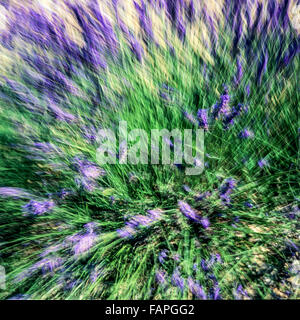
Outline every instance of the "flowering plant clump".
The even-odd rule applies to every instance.
[[[293,267],[299,259],[297,224],[299,209],[299,185],[297,179],[297,150],[299,139],[297,111],[299,104],[300,45],[299,30],[296,25],[294,4],[288,0],[246,1],[234,0],[203,1],[189,0],[74,0],[50,1],[46,7],[37,1],[26,4],[0,0],[1,17],[0,32],[0,226],[0,266],[5,268],[6,288],[0,291],[0,299],[236,299],[295,299],[299,293],[293,281]],[[155,143],[147,137],[153,131],[165,132]],[[202,132],[202,140],[193,141],[192,134]]]

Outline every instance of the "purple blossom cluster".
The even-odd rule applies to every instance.
[[[204,300],[208,299],[207,298],[207,296],[203,289],[197,281],[194,281],[190,276],[187,281],[189,290],[190,290],[193,295],[199,299]]]
[[[224,90],[222,95],[220,97],[220,102],[214,105],[213,108],[211,117],[214,120],[218,119],[221,115],[228,116],[230,109],[229,105],[230,99],[230,98],[227,86],[224,86]]]
[[[183,277],[182,277],[178,268],[176,268],[172,275],[171,279],[171,283],[175,286],[177,287],[182,291],[184,291],[185,287],[185,281]]]
[[[85,190],[90,192],[94,190],[97,186],[96,180],[101,176],[105,176],[106,174],[105,170],[104,170],[92,162],[89,161],[85,159],[81,159],[77,157],[74,160],[74,165],[76,169],[80,174],[80,176],[75,178],[75,181],[77,185],[83,187]]]
[[[166,284],[168,280],[167,281],[167,276],[166,272],[162,270],[158,270],[156,273],[155,278],[156,276],[156,280],[160,285],[164,285]]]
[[[183,201],[179,201],[178,203],[179,209],[188,219],[201,224],[202,225],[204,229],[206,229],[210,226],[210,222],[208,218],[206,217],[202,217],[187,203]]]
[[[161,264],[163,264],[168,256],[168,250],[165,249],[161,251],[158,256],[158,259]]]
[[[199,109],[197,115],[199,124],[199,128],[201,128],[207,131],[208,129],[208,110],[206,109]]]
[[[45,201],[41,202],[41,201],[30,200],[30,202],[23,206],[23,209],[25,213],[25,215],[28,215],[39,216],[51,211],[55,206],[55,205],[54,201],[50,200]]]
[[[250,139],[254,138],[254,134],[253,131],[247,128],[244,129],[240,132],[239,137],[243,139]]]
[[[223,203],[223,204],[228,205],[230,204],[231,200],[230,196],[232,192],[236,186],[236,182],[234,179],[230,178],[229,178],[227,179],[226,179],[220,188],[219,195],[220,193],[220,197]]]
[[[233,295],[236,300],[242,300],[246,298],[249,298],[249,296],[246,290],[245,290],[241,284],[240,283],[234,291],[233,289]]]
[[[143,227],[148,228],[156,222],[162,219],[163,213],[164,212],[160,209],[155,209],[151,210],[148,210],[148,215],[139,215],[135,216],[128,221],[123,228],[117,230],[117,232],[121,238],[130,238],[134,236],[138,231],[139,228]]]
[[[30,198],[33,196],[25,190],[20,188],[10,187],[0,187],[0,196],[3,197],[11,197],[16,199],[23,198]]]

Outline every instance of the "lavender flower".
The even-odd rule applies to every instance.
[[[246,128],[244,129],[240,132],[239,137],[243,139],[250,139],[254,138],[254,134],[253,131],[250,130]]]
[[[238,104],[238,106],[232,108],[232,111],[229,113],[228,113],[223,122],[224,126],[225,130],[226,129],[230,126],[233,125],[236,118],[237,117],[239,116],[243,108],[242,104]]]
[[[209,266],[206,261],[205,259],[201,259],[201,260],[200,264],[202,269],[204,272],[208,272],[209,270]]]
[[[246,87],[246,92],[248,97],[249,97],[251,92],[250,88],[250,84],[249,83]]]
[[[146,11],[146,6],[143,0],[141,0],[141,7],[135,0],[134,3],[135,7],[139,14],[139,22],[144,34],[144,39],[147,44],[149,42],[147,41],[151,41],[155,38],[154,37],[152,29],[152,24],[151,19],[147,16]]]
[[[190,0],[190,1],[186,9],[186,15],[189,22],[189,23],[193,23],[195,20],[195,11],[194,0]]]
[[[220,98],[220,103],[218,103],[213,106],[212,115],[212,119],[215,120],[222,114],[226,116],[228,115],[229,111],[229,105],[230,97],[228,93],[228,89],[225,85],[223,93]]]
[[[186,119],[194,125],[198,125],[196,124],[198,123],[196,118],[191,114],[187,113],[189,112],[184,111],[183,114]]]
[[[182,19],[179,19],[177,22],[177,32],[179,39],[183,42],[184,42],[186,35],[186,29],[183,23]]]
[[[173,285],[177,287],[182,291],[184,290],[184,282],[185,284],[184,278],[181,277],[180,273],[178,268],[177,267],[172,275],[171,280],[171,281]]]
[[[199,194],[195,196],[195,200],[197,201],[201,201],[208,198],[211,194],[208,190],[207,192],[201,193],[199,193]]]
[[[90,222],[86,224],[85,223],[84,228],[87,232],[88,233],[93,233],[98,227],[98,223],[96,222]]]
[[[48,107],[49,107],[49,111],[53,114],[55,118],[61,121],[71,122],[75,120],[76,119],[75,116],[63,110],[59,107],[53,103],[50,103]]]
[[[167,276],[165,271],[160,270],[159,269],[156,273],[155,277],[157,282],[162,285],[165,285],[167,280],[166,281]]]
[[[188,185],[184,185],[182,186],[184,191],[188,193],[190,193],[192,191],[190,187]]]
[[[233,190],[236,185],[236,181],[234,179],[230,178],[228,179],[226,179],[224,183],[221,187],[220,190],[220,197],[223,203],[227,205],[229,204],[231,199],[230,198],[230,194],[231,194]]]
[[[174,254],[172,258],[173,258],[173,260],[178,262],[179,260],[180,262],[180,255],[176,253],[177,254]]]
[[[202,287],[190,277],[189,277],[187,281],[188,283],[188,287],[191,292],[198,298],[204,300],[208,299]]]
[[[23,208],[26,213],[25,215],[34,215],[38,216],[50,211],[54,208],[55,204],[52,200],[48,201],[40,202],[33,200],[31,200],[28,204],[24,205]]]
[[[95,164],[87,160],[82,160],[78,158],[75,158],[75,166],[77,170],[81,173],[86,180],[86,181],[90,180],[91,182],[96,179],[100,176],[104,176],[106,173],[103,169],[99,167]]]
[[[129,41],[130,45],[130,49],[133,54],[135,55],[136,59],[140,62],[142,62],[142,60],[144,52],[143,48],[139,42],[132,36],[131,36]]]
[[[149,217],[152,221],[156,221],[161,219],[162,217],[162,213],[164,212],[160,209],[154,209],[146,211],[149,213]]]
[[[166,0],[165,3],[167,14],[168,17],[172,23],[173,26],[175,26],[178,20],[180,12],[180,0]]]
[[[239,57],[238,56],[236,60],[237,70],[234,80],[235,85],[238,86],[240,83],[243,76],[243,71],[242,64]]]
[[[220,294],[221,289],[220,288],[217,284],[214,288],[213,297],[214,300],[221,300],[222,298]]]
[[[253,208],[254,207],[252,203],[248,201],[244,203],[245,206],[249,208]]]
[[[78,187],[83,189],[84,190],[88,192],[92,192],[96,189],[97,185],[93,179],[88,179],[85,177],[75,177],[75,182]]]
[[[266,52],[264,53],[262,53],[261,60],[258,66],[257,73],[257,83],[260,87],[261,84],[263,75],[265,74],[267,70],[268,58],[268,53]]]
[[[147,216],[139,215],[138,215],[134,217],[133,218],[129,223],[137,226],[141,226],[148,227],[153,221],[152,219]]]
[[[207,130],[208,130],[208,113],[207,109],[199,109],[197,115],[198,119],[199,127],[204,129]]]
[[[95,234],[91,232],[86,233],[86,234],[79,236],[79,238],[76,244],[74,245],[73,250],[76,256],[88,252],[91,248],[96,242],[98,238],[99,237]]]
[[[237,288],[233,291],[234,298],[237,300],[242,300],[244,297],[249,298],[247,291],[243,289],[242,285],[240,283]]]
[[[183,201],[179,201],[178,203],[180,211],[188,218],[194,221],[195,221],[199,222],[199,218],[194,210],[194,209],[191,208],[189,204]]]
[[[35,264],[31,267],[32,270],[41,269],[43,273],[52,272],[63,264],[63,259],[59,257],[51,257],[49,258],[45,258]]]
[[[133,228],[129,226],[125,226],[124,228],[120,229],[117,230],[117,232],[121,238],[132,238],[136,232],[137,231]]]
[[[264,158],[258,161],[258,166],[261,168],[268,166],[269,164],[267,160],[267,159]]]
[[[201,218],[200,222],[202,225],[204,229],[206,229],[210,226],[210,222],[208,218],[206,217],[202,218]]]
[[[21,198],[29,198],[33,196],[30,194],[25,190],[20,188],[8,187],[0,187],[0,196],[5,197],[12,197],[16,199]]]
[[[158,257],[159,262],[162,264],[166,261],[165,260],[168,256],[168,250],[165,249],[161,251]]]

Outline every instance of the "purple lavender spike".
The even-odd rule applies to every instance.
[[[202,259],[200,263],[201,267],[204,272],[208,272],[209,271],[209,267],[205,259]]]
[[[152,28],[152,23],[150,19],[147,15],[146,10],[146,6],[143,0],[142,0],[140,6],[135,0],[134,3],[135,7],[139,14],[139,22],[144,34],[144,40],[148,45],[148,41],[152,41],[154,40],[154,36]]]
[[[220,292],[221,290],[219,286],[218,285],[214,287],[213,299],[216,300],[221,300],[222,298]]]
[[[196,11],[195,9],[194,0],[190,0],[190,1],[186,9],[186,15],[189,22],[189,23],[193,23],[195,20]]]
[[[11,197],[16,199],[21,198],[30,198],[33,196],[30,194],[25,190],[20,188],[8,187],[0,187],[0,196],[5,197]]]
[[[162,285],[165,285],[167,281],[166,279],[167,277],[166,272],[161,270],[158,270],[156,273],[156,281]]]
[[[42,215],[47,212],[49,212],[54,208],[55,204],[52,200],[48,201],[40,202],[33,200],[31,200],[28,204],[24,205],[23,208],[25,212],[25,215],[33,215],[37,216]]]
[[[239,57],[238,56],[236,60],[237,70],[236,75],[234,81],[234,82],[237,87],[240,83],[243,76],[243,71],[242,64]]]
[[[253,131],[250,130],[246,128],[244,129],[240,132],[239,137],[243,139],[250,139],[254,138],[254,134]]]
[[[104,37],[104,41],[106,45],[110,50],[113,55],[116,55],[118,51],[118,46],[119,46],[117,38],[115,33],[114,32],[113,27],[109,21],[109,20],[104,17],[101,13],[99,9],[98,2],[94,0],[93,1],[89,1],[89,7],[97,19],[98,24],[96,26],[96,30],[100,31],[100,32]]]
[[[183,201],[179,201],[178,203],[180,211],[188,218],[194,221],[195,221],[199,222],[199,218],[194,210],[194,209],[191,208],[189,204]]]
[[[93,192],[97,186],[97,183],[96,185],[95,180],[86,178],[87,177],[76,177],[75,180],[76,185],[80,188],[82,188],[88,192]]]
[[[135,56],[139,62],[142,62],[142,60],[144,52],[143,48],[139,42],[132,36],[131,36],[129,41],[130,45],[130,49]]]
[[[278,1],[276,0],[269,0],[268,7],[269,19],[272,25],[272,29],[276,29],[274,28],[276,27],[278,22],[277,17],[278,5]]]
[[[195,125],[197,125],[198,121],[197,120],[193,115],[188,113],[189,112],[184,111],[183,114],[186,119],[190,122]]]
[[[229,105],[230,97],[228,93],[228,89],[227,86],[224,85],[224,89],[223,93],[220,98],[220,103],[218,103],[213,106],[212,115],[212,119],[215,120],[222,114],[226,115],[224,116],[228,115],[229,111]]]
[[[161,264],[162,264],[166,261],[165,260],[168,256],[168,250],[165,249],[163,250],[159,253],[158,259]]]
[[[291,0],[283,0],[280,7],[281,11],[280,18],[283,28],[284,31],[286,31],[288,27],[289,20],[288,13],[290,5]]]
[[[73,115],[63,110],[59,107],[53,103],[51,102],[50,102],[48,107],[49,107],[50,112],[54,114],[55,118],[61,121],[72,122],[77,118]]]
[[[243,288],[241,284],[239,284],[237,288],[234,290],[233,294],[235,299],[238,300],[242,300],[244,296],[245,297],[249,298],[247,291],[243,289]]]
[[[96,242],[98,238],[98,237],[96,234],[89,232],[79,237],[79,241],[74,245],[73,250],[76,256],[87,252],[93,247]]]
[[[96,179],[100,176],[104,176],[106,173],[103,169],[99,167],[95,164],[87,160],[82,160],[78,158],[75,158],[75,165],[77,169],[85,178],[90,179]]]
[[[201,218],[200,222],[202,225],[204,229],[205,229],[209,228],[210,224],[210,222],[208,218],[206,217],[202,218]]]
[[[63,264],[63,259],[59,257],[52,257],[48,258],[45,258],[35,264],[31,267],[33,271],[34,270],[41,269],[43,273],[52,272]]]
[[[161,219],[162,217],[162,210],[160,209],[154,209],[152,210],[148,210],[147,212],[149,213],[149,217],[152,221],[156,221]]]
[[[257,83],[260,87],[262,80],[263,76],[266,72],[267,71],[268,57],[268,53],[266,52],[264,53],[262,53],[260,64],[258,65],[257,76]]]
[[[266,166],[268,166],[268,161],[264,158],[258,161],[258,165],[261,169],[262,168]]]
[[[292,61],[295,57],[296,55],[300,53],[300,36],[297,37],[299,38],[295,38],[290,44],[287,50],[282,59],[281,58],[278,64],[278,69],[287,67]]]
[[[120,229],[117,230],[117,232],[121,238],[132,238],[136,232],[137,231],[133,228],[129,226],[125,226],[124,228]]]
[[[229,126],[233,125],[235,120],[240,114],[243,109],[242,106],[243,108],[242,104],[238,104],[238,106],[232,108],[232,109],[231,113],[227,114],[223,122],[225,130],[229,128]]]
[[[211,194],[208,190],[207,192],[201,193],[195,196],[195,200],[197,201],[201,201],[209,197]]]
[[[208,299],[202,287],[190,277],[189,277],[187,281],[189,290],[198,298],[204,300]]]
[[[177,267],[172,275],[171,280],[171,281],[173,285],[177,287],[182,291],[184,290],[184,282],[185,282],[183,278],[181,276],[178,268]]]
[[[176,0],[165,0],[165,4],[168,18],[169,18],[173,25],[174,26],[175,26],[178,20],[180,8],[180,1]]]
[[[228,180],[227,178],[222,186],[221,185],[220,192],[220,197],[223,203],[227,205],[230,204],[231,198],[230,200],[230,195],[235,187],[236,186],[236,182],[234,179],[230,178]]]
[[[188,185],[184,185],[182,186],[185,192],[190,193],[192,191],[190,187]]]
[[[173,260],[178,262],[179,260],[180,262],[180,256],[177,252],[176,254],[174,254],[172,258],[173,258]]]
[[[180,18],[177,22],[177,32],[179,39],[183,42],[185,41],[186,33],[186,29],[183,22],[182,18]]]
[[[208,129],[208,110],[206,109],[199,109],[197,115],[200,129],[201,128],[202,128],[207,131]]]

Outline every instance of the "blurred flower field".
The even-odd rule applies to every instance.
[[[234,0],[214,1],[190,0],[160,0],[12,1],[0,0],[0,264],[5,270],[5,288],[0,289],[0,299],[211,299],[299,299],[299,204],[300,200],[298,150],[300,126],[298,114],[300,99],[299,85],[300,49],[299,1],[281,0]],[[129,131],[138,127],[148,132],[152,129],[205,129],[205,169],[201,175],[185,176],[185,165],[117,164],[100,165],[97,161],[98,131],[104,128],[118,129],[119,121],[127,121]],[[126,157],[126,152],[119,146],[118,159]],[[169,148],[174,151],[174,140],[168,140]]]

